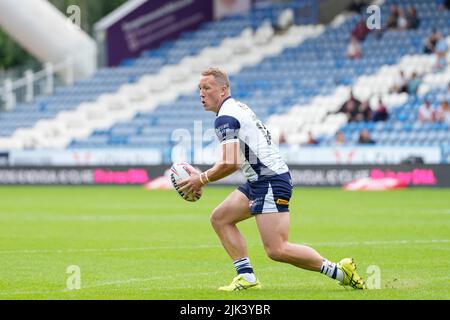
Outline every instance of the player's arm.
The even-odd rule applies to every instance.
[[[239,141],[232,141],[221,144],[221,154],[220,158],[213,167],[201,173],[199,172],[194,172],[190,173],[190,177],[188,179],[184,180],[179,183],[180,191],[185,191],[188,193],[199,191],[203,186],[211,182],[219,180],[231,174],[240,168],[239,153]]]
[[[181,190],[189,193],[200,190],[200,188],[210,182],[219,180],[229,175],[239,169],[240,163],[239,154],[239,142],[238,133],[240,129],[240,123],[236,118],[227,115],[218,117],[215,122],[215,126],[216,134],[221,145],[221,154],[220,158],[214,166],[206,171],[201,173],[192,173],[189,178],[179,183],[180,189]]]
[[[199,180],[204,184],[222,179],[227,176],[231,174],[240,168],[239,151],[239,141],[232,141],[234,142],[223,143],[221,146],[221,157],[217,163],[211,168],[200,174]]]
[[[210,182],[219,180],[229,175],[239,169],[240,165],[240,159],[239,131],[241,127],[240,123],[237,118],[229,115],[223,115],[215,119],[215,131],[221,146],[221,156],[214,166],[199,175],[200,182],[204,185]]]

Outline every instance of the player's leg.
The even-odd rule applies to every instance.
[[[256,221],[265,250],[270,258],[276,261],[289,263],[301,268],[313,271],[320,271],[322,265],[323,257],[314,249],[304,245],[290,243],[288,240],[288,235],[290,223],[290,217],[289,212],[280,212],[276,213],[265,213],[256,215]]]
[[[249,209],[249,200],[240,190],[235,190],[218,206],[214,209],[210,219],[212,225],[226,251],[232,259],[234,261],[248,256],[246,242],[236,225],[240,221],[250,218],[251,216]]]
[[[303,245],[290,243],[288,240],[290,222],[289,209],[289,203],[292,193],[292,184],[289,173],[284,173],[270,178],[265,181],[255,184],[253,191],[255,195],[255,200],[251,208],[251,212],[255,215],[258,227],[264,247],[269,257],[274,260],[289,263],[295,266],[308,270],[321,272],[329,277],[337,280],[346,285],[350,285],[356,288],[363,288],[364,284],[363,280],[356,274],[356,267],[352,259],[343,259],[337,264],[329,261],[321,256],[317,251],[310,247]]]
[[[230,285],[220,287],[219,290],[227,291],[231,291],[247,289],[258,289],[261,287],[259,282],[253,272],[253,268],[248,257],[246,241],[235,224],[251,217],[249,209],[249,198],[245,195],[245,190],[241,188],[232,192],[213,212],[211,216],[211,223],[225,249],[233,261],[237,274]]]
[[[290,221],[289,212],[276,212],[274,213],[264,213],[256,215],[257,224],[265,250],[270,258],[276,261],[288,263],[303,269],[320,272],[333,279],[336,279],[344,285],[349,285],[360,290],[365,288],[365,284],[361,277],[356,272],[356,267],[352,259],[348,258],[342,260],[338,263],[331,262],[321,256],[317,251],[310,247],[304,245],[289,243],[288,236]]]

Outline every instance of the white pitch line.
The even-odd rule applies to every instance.
[[[99,252],[120,252],[163,250],[192,249],[200,249],[221,248],[220,245],[196,245],[191,246],[168,246],[150,247],[130,248],[126,247],[122,248],[99,249],[101,248],[82,249],[46,250],[10,250],[0,251],[0,253],[54,253]],[[371,241],[335,242],[328,242],[306,243],[305,244],[313,246],[330,246],[335,247],[340,246],[363,245],[396,245],[419,244],[436,244],[449,243],[450,239],[434,239],[432,240],[393,240]],[[105,286],[121,286],[133,283],[139,283],[151,281],[157,281],[166,279],[168,277],[162,276],[152,276],[154,277],[142,278],[133,278],[122,280],[95,283],[87,286],[82,285],[81,289],[95,288]],[[64,290],[44,291],[26,291],[4,292],[0,292],[0,296],[34,295],[44,295],[60,293],[78,292],[73,290],[63,289]],[[179,276],[185,277],[216,274],[219,272],[206,272],[202,273],[185,273]],[[172,280],[177,275],[171,275]]]
[[[344,242],[330,242],[314,243],[310,245],[319,246],[345,246],[358,245],[356,246],[363,245],[361,246],[368,245],[390,245],[401,244],[399,245],[406,244],[428,244],[449,243],[450,240],[446,239],[437,239],[435,240],[390,240],[382,241],[384,240],[378,241],[366,241]]]
[[[121,286],[126,285],[132,283],[139,283],[151,281],[165,280],[169,278],[166,276],[152,276],[154,277],[142,278],[132,278],[121,280],[102,282],[95,283],[90,285],[83,285],[82,283],[80,289],[73,290],[65,289],[49,291],[17,291],[7,292],[9,291],[0,292],[0,296],[27,295],[40,295],[60,293],[75,293],[80,292],[84,289],[88,289],[101,287],[106,286]],[[193,273],[171,274],[169,279],[172,280],[178,278],[197,277],[222,274],[222,272],[216,271],[212,271],[210,272],[197,272]],[[278,267],[267,267],[263,270],[276,270]]]
[[[45,253],[86,253],[95,252],[93,253],[102,252],[122,252],[145,251],[171,250],[194,249],[204,249],[221,248],[221,245],[194,245],[190,246],[162,246],[140,247],[105,248],[68,249],[34,249],[12,250],[0,250],[0,254],[11,254],[16,253],[29,254],[38,253],[36,254]],[[450,239],[436,239],[432,240],[390,240],[370,241],[330,242],[304,243],[303,244],[311,246],[329,246],[333,247],[354,246],[377,245],[394,245],[417,244],[436,244],[449,243]],[[254,244],[249,247],[260,246],[260,244]]]
[[[40,295],[60,293],[75,293],[80,292],[84,289],[88,289],[101,287],[106,286],[121,286],[126,285],[132,283],[139,283],[151,281],[155,281],[168,279],[168,276],[152,276],[154,277],[142,278],[132,278],[121,280],[102,282],[95,283],[90,285],[85,285],[81,284],[81,288],[74,290],[65,289],[49,291],[17,291],[7,292],[9,291],[0,292],[0,296],[26,295]],[[194,273],[170,274],[170,281],[176,278],[197,277],[212,275],[217,275],[222,272],[214,271],[216,272],[198,272]]]
[[[171,250],[194,249],[200,249],[219,248],[219,245],[194,245],[190,246],[162,246],[140,247],[133,247],[111,248],[96,248],[74,249],[34,249],[12,250],[0,250],[0,254],[7,253],[22,253],[26,254],[33,253],[78,253],[101,252],[120,252],[143,251]]]
[[[168,279],[167,275],[163,276],[157,276],[146,278],[133,278],[122,280],[103,282],[95,283],[91,285],[85,286],[81,286],[82,289],[86,289],[99,287],[104,286],[112,286],[117,285],[119,286],[137,282],[137,283],[151,281],[163,280]],[[204,272],[190,273],[186,273],[180,274],[176,276],[172,274],[169,279],[172,280],[175,278],[196,277],[211,275],[215,274],[219,274],[222,272]],[[65,289],[64,292],[70,291]]]

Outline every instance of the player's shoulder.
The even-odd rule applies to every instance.
[[[223,103],[217,115],[218,117],[223,116],[233,116],[233,114],[236,114],[237,110],[237,102],[234,98],[230,97],[223,102]]]
[[[236,118],[237,120],[241,120],[249,110],[248,106],[241,102],[236,100],[235,99],[230,97],[223,104],[218,113],[217,117],[224,116],[230,116]]]

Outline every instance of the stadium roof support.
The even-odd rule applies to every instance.
[[[74,80],[82,79],[90,76],[96,71],[97,65],[97,47],[95,41],[75,24],[70,20],[79,21],[81,12],[75,10],[73,15],[69,18],[57,10],[52,4],[47,1],[41,0],[22,0],[19,6],[15,0],[0,0],[0,26],[23,47],[31,54],[41,61],[57,64],[70,58],[73,62]],[[61,76],[65,79],[67,70],[63,70]],[[72,16],[78,14],[78,17]]]

